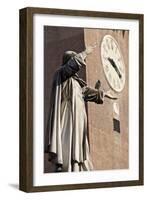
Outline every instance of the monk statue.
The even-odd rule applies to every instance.
[[[95,46],[91,46],[81,53],[77,53],[73,51],[66,51],[63,56],[63,60],[62,64],[56,71],[54,75],[53,80],[51,94],[49,115],[47,132],[48,138],[46,151],[48,154],[48,160],[52,162],[55,166],[55,171],[58,172],[88,171],[93,170],[93,166],[92,162],[90,158],[90,153],[88,140],[87,121],[87,116],[85,106],[85,102],[89,101],[98,104],[103,104],[104,99],[105,97],[113,100],[118,99],[112,95],[110,91],[106,92],[100,89],[100,82],[99,80],[95,88],[88,87],[85,81],[80,78],[77,73],[81,68],[86,67],[85,58],[94,50]]]

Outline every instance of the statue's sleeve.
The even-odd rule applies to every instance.
[[[99,88],[99,90],[92,88],[85,86],[87,87],[83,87],[82,91],[83,89],[83,97],[85,101],[95,102],[95,103],[99,104],[103,104],[104,98],[104,94],[103,90],[100,90]]]
[[[80,53],[70,59],[67,63],[59,68],[59,72],[61,76],[62,81],[64,81],[71,77],[72,76],[79,71],[81,67],[86,66],[86,64],[84,60],[85,58],[84,54]]]

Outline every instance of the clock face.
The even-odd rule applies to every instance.
[[[105,35],[102,41],[101,46],[101,58],[104,71],[106,78],[110,86],[113,90],[117,92],[121,92],[123,90],[125,83],[125,67],[123,57],[119,47],[119,45],[115,39],[110,35]]]

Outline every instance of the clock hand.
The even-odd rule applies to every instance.
[[[104,96],[108,98],[113,100],[117,100],[119,98],[117,96],[113,95],[111,91],[110,90],[105,92],[104,90]]]
[[[109,56],[108,59],[108,60],[117,73],[120,79],[121,77],[122,79],[122,76],[116,64],[113,59],[112,60]]]

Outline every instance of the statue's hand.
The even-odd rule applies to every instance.
[[[87,56],[87,55],[91,54],[96,47],[97,47],[97,43],[93,44],[95,45],[90,45],[87,47],[86,48],[83,52],[79,53],[81,54],[83,59],[85,60]]]
[[[101,86],[101,82],[102,81],[98,80],[95,85],[95,89],[98,89],[99,90]]]
[[[96,44],[86,47],[85,52],[87,55],[92,53],[94,49],[95,49],[97,45]]]
[[[113,100],[117,100],[119,98],[114,95],[113,94],[111,90],[107,90],[109,91],[104,92],[104,96],[108,98]]]

